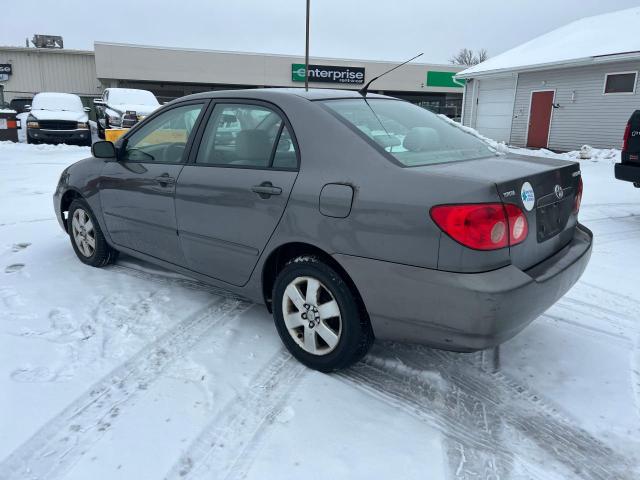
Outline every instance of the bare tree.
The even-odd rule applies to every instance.
[[[477,63],[481,63],[488,59],[488,53],[486,49],[483,48],[479,50],[477,56],[476,55]]]
[[[452,64],[472,66],[482,62],[486,60],[488,56],[486,49],[482,49],[478,51],[477,56],[472,49],[463,48],[454,56],[449,60]]]

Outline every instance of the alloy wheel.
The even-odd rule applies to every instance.
[[[94,226],[91,219],[86,211],[78,207],[73,213],[72,222],[72,233],[75,244],[82,255],[88,258],[94,254],[96,246],[96,234]]]
[[[339,305],[332,294],[326,286],[316,278],[305,276],[296,278],[286,286],[282,301],[282,309],[284,321],[288,332],[297,344],[307,353],[320,356],[328,354],[335,349],[339,342],[342,331],[342,319]]]

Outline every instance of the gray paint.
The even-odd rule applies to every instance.
[[[568,223],[562,244],[552,243],[550,249],[530,242],[525,254],[512,261],[508,248],[492,252],[473,251],[449,239],[428,216],[434,204],[500,202],[505,188],[534,177],[539,197],[550,194],[556,181],[564,182],[561,171],[577,172],[578,163],[520,157],[499,157],[410,168],[398,167],[354,130],[349,129],[318,103],[308,101],[346,96],[360,98],[354,92],[283,90],[270,89],[200,94],[186,100],[211,102],[233,100],[266,102],[279,107],[290,123],[300,157],[300,172],[192,165],[150,165],[91,158],[77,163],[64,170],[54,197],[55,212],[62,225],[61,198],[69,189],[78,192],[88,200],[109,243],[119,250],[191,276],[260,302],[267,300],[263,287],[263,271],[268,258],[282,246],[300,242],[318,249],[333,257],[354,281],[379,338],[397,338],[461,350],[484,348],[509,338],[565,293],[582,273],[591,252],[591,233]],[[322,188],[329,184],[349,185],[354,193],[350,215],[343,219],[322,215],[319,205]],[[283,189],[281,195],[263,198],[251,191],[252,186],[268,180]],[[150,182],[166,169],[176,178],[175,201],[171,206],[172,188]],[[185,100],[179,100],[153,113],[144,123]],[[537,262],[540,279],[525,269]],[[184,157],[192,160],[195,150],[187,143]],[[528,214],[529,228],[535,231],[535,211]],[[194,138],[198,138],[204,127],[200,122]]]
[[[555,102],[561,107],[553,110],[548,148],[567,151],[577,149],[586,144],[599,148],[620,148],[625,126],[631,114],[640,107],[640,93],[636,85],[636,94],[626,94],[604,95],[605,74],[610,73],[628,71],[640,71],[640,61],[610,62],[587,66],[520,73],[514,111],[513,128],[511,136],[511,144],[525,147],[528,129],[528,118],[531,92],[535,90],[556,90]],[[571,92],[576,92],[573,101]]]
[[[349,185],[337,184],[334,183],[325,185],[321,191],[319,201],[319,208],[321,213],[326,216],[338,218],[345,218],[350,215],[354,194],[353,187]]]

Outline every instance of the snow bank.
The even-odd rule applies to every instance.
[[[25,153],[25,154],[37,152],[69,152],[80,153],[84,152],[88,157],[91,153],[90,147],[61,144],[40,144],[36,145],[23,143],[17,143],[9,141],[0,141],[0,148],[3,152],[20,153]]]
[[[441,118],[460,129],[478,138],[500,153],[513,153],[523,155],[541,156],[551,158],[579,161],[606,162],[613,164],[619,162],[621,151],[617,149],[595,149],[588,145],[584,145],[578,150],[562,153],[556,153],[546,149],[533,150],[524,148],[514,147],[510,147],[503,142],[499,142],[484,136],[474,129],[470,127],[464,126],[459,123],[452,120],[444,115],[440,115]]]

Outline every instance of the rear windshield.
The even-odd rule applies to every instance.
[[[328,108],[391,155],[404,166],[416,166],[468,160],[492,156],[496,153],[484,142],[447,121],[423,108],[400,100],[368,99],[349,99],[331,100],[323,102]]]

